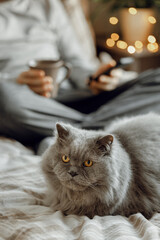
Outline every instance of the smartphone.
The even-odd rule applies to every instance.
[[[110,75],[110,73],[113,69],[118,68],[122,68],[131,64],[134,62],[134,58],[132,57],[122,57],[124,58],[119,58],[121,59],[117,62],[115,66],[111,67],[97,76],[98,77],[94,78],[91,76],[89,78],[89,85],[94,79],[94,81],[98,81],[99,77],[102,75]]]

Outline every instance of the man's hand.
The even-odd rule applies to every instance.
[[[98,81],[94,81],[94,80],[89,84],[90,88],[93,93],[94,94],[98,94],[103,91],[109,91],[113,90],[118,86],[119,82],[119,78],[113,73],[117,70],[114,70],[112,74],[112,71],[110,76],[104,75],[102,74],[98,79]],[[112,61],[112,62],[106,65],[106,64],[101,66],[93,76],[93,78],[98,76],[100,74],[104,72],[111,67],[115,66],[116,62],[114,61]]]
[[[37,70],[33,69],[34,70],[29,70],[25,72],[22,72],[19,76],[16,81],[20,84],[24,84],[28,85],[31,90],[36,93],[45,97],[51,97],[51,92],[53,88],[53,79],[49,76],[45,76],[45,72],[41,70]]]

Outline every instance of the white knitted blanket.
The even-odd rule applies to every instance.
[[[4,239],[7,240],[61,240],[112,240],[160,240],[160,214],[156,214],[149,221],[143,217],[140,213],[133,215],[128,218],[120,216],[107,216],[103,217],[95,216],[92,220],[85,216],[79,217],[74,215],[64,216],[60,211],[53,213],[52,209],[49,208],[42,205],[42,201],[45,191],[45,182],[40,169],[40,157],[35,156],[32,152],[17,142],[8,139],[0,138],[0,240]]]

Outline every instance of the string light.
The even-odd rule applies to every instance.
[[[130,45],[128,46],[127,42],[120,40],[120,38],[119,34],[114,32],[114,33],[111,34],[110,38],[106,39],[106,45],[109,47],[114,47],[116,43],[117,48],[124,50],[126,49],[130,54],[134,54],[135,52],[140,53],[143,51],[144,45],[143,47],[143,42],[138,40],[136,42],[135,40],[134,46]],[[158,42],[157,44],[156,39],[154,35],[149,35],[147,39],[148,41],[148,42],[147,46],[145,45],[147,47],[148,51],[153,52],[157,52],[159,49]],[[119,22],[118,18],[113,16],[109,18],[109,20],[110,24],[115,25]],[[136,8],[132,7],[131,7],[127,9],[131,15],[136,15],[138,11],[137,10]],[[155,24],[157,21],[155,17],[151,16],[148,17],[148,22],[152,24]]]
[[[136,15],[137,13],[137,12],[136,8],[130,7],[128,10],[131,15]]]
[[[156,41],[156,39],[153,35],[149,35],[148,38],[148,42],[153,43],[157,42]]]
[[[157,21],[155,17],[151,16],[150,17],[149,15],[148,20],[151,24],[155,24]]]
[[[136,50],[136,52],[140,54],[143,50],[143,43],[140,41],[139,40],[135,41],[135,45],[134,43]]]
[[[121,49],[126,49],[127,47],[127,43],[124,41],[121,40],[117,41],[117,47]]]
[[[115,41],[113,39],[109,38],[106,40],[106,45],[110,47],[113,47],[115,45]]]
[[[119,39],[119,35],[117,33],[113,33],[112,32],[111,37],[114,41],[117,41]]]
[[[137,40],[136,42],[135,40],[135,47],[138,49],[142,49],[143,47],[143,43],[141,41]]]
[[[158,48],[158,44],[156,43],[148,43],[147,45],[147,49],[151,52],[157,52],[159,47]]]
[[[110,16],[109,21],[112,25],[116,25],[118,22],[118,18],[115,17],[111,17]]]
[[[131,54],[135,53],[136,50],[135,47],[130,45],[129,47],[128,45],[127,51]]]

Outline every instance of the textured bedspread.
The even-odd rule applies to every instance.
[[[143,217],[140,213],[130,216],[130,218],[126,218],[121,216],[111,216],[101,217],[95,216],[92,220],[86,217],[80,217],[72,215],[68,216],[64,216],[60,211],[54,213],[50,208],[43,206],[42,202],[45,190],[45,183],[39,165],[41,159],[33,154],[32,152],[17,142],[6,139],[0,138],[0,240],[4,239],[7,240],[56,240],[54,239],[61,240],[104,240],[136,240],[140,239],[147,240],[160,240],[160,214],[156,213],[150,221],[149,221]]]

